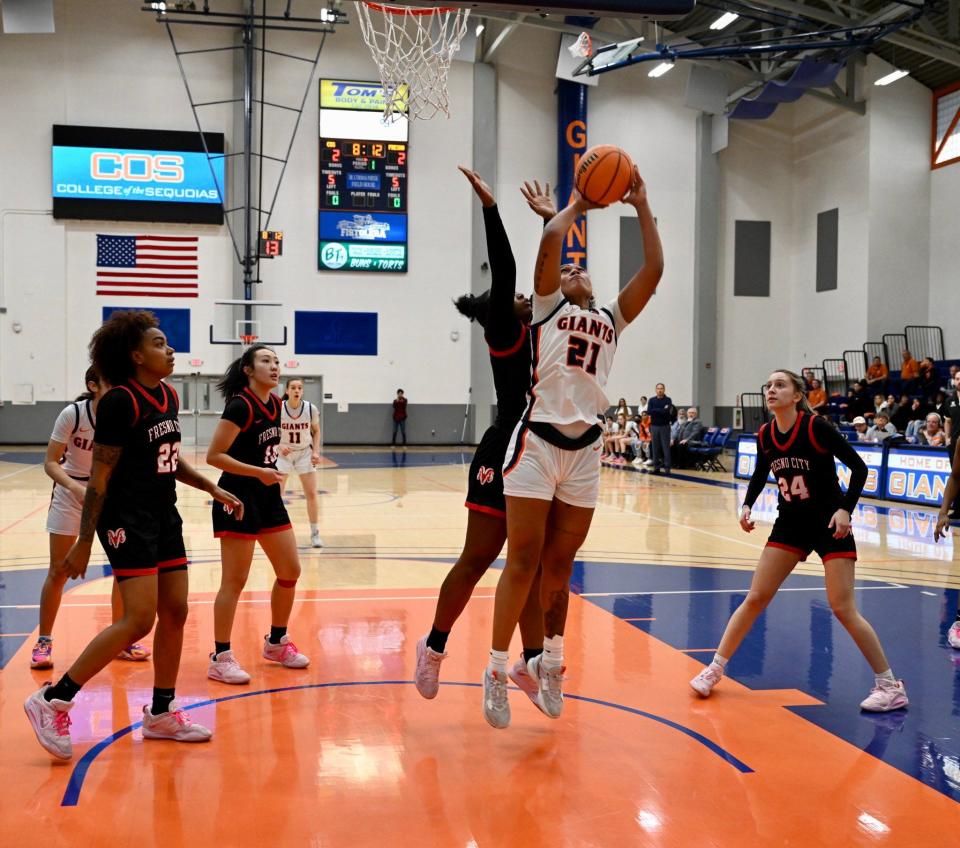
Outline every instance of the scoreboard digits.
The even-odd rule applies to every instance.
[[[406,212],[407,158],[407,143],[335,139],[323,139],[321,151],[321,209],[370,210],[385,212]]]

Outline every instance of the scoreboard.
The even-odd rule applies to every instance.
[[[320,80],[319,154],[320,158],[318,268],[323,271],[407,272],[407,176],[408,154],[407,117],[399,116],[386,123],[383,118],[384,98],[381,83],[334,80]]]
[[[332,209],[338,208],[359,210],[374,209],[383,212],[406,212],[407,144],[381,141],[323,139],[321,150],[321,173],[323,182],[321,208]]]

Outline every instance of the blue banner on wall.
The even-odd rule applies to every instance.
[[[299,355],[323,355],[376,356],[378,352],[378,313],[296,311],[294,321],[294,341],[295,353]]]
[[[558,157],[557,202],[562,207],[568,204],[573,194],[575,173],[581,157],[587,148],[587,86],[559,78],[557,82],[558,112]],[[578,264],[587,268],[587,225],[586,216],[581,216],[571,228],[564,242],[561,264]]]
[[[191,317],[189,308],[145,308],[157,317],[161,331],[166,335],[169,344],[178,353],[188,353],[190,349],[190,335]],[[145,307],[139,307],[135,310],[130,307],[122,307],[104,306],[102,310],[103,321],[107,320],[114,312],[123,311],[139,311]]]
[[[209,163],[204,152],[164,151],[94,147],[53,146],[52,151],[52,197],[61,198],[215,204],[221,204],[220,188],[224,187],[224,160],[222,156],[212,158]]]

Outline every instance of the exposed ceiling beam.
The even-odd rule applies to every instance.
[[[523,22],[523,15],[517,21],[507,24],[498,34],[483,56],[483,62],[490,62],[498,49],[515,31],[519,24]]]

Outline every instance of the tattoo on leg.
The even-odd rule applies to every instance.
[[[567,613],[569,594],[569,590],[565,588],[551,592],[548,606],[544,613],[544,619],[545,635],[549,637],[563,634]]]

